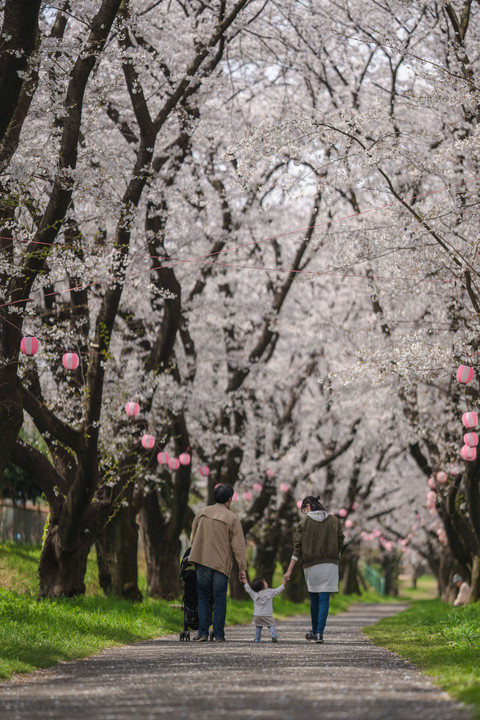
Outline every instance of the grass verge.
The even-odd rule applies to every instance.
[[[375,643],[395,652],[413,663],[434,679],[437,684],[451,695],[461,701],[472,705],[475,720],[480,720],[480,602],[457,609],[437,599],[415,601],[409,609],[393,617],[384,619],[374,626],[363,629],[365,634]]]

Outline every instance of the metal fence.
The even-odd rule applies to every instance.
[[[2,504],[0,507],[0,541],[4,542],[8,540],[18,542],[29,544],[40,544],[42,540],[44,528],[48,517],[48,511],[43,508],[25,508],[14,505],[8,505]]]
[[[385,594],[385,580],[383,576],[378,572],[367,564],[363,563],[361,567],[364,578],[367,583],[377,592],[382,595]]]

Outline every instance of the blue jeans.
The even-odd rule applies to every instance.
[[[254,641],[256,642],[260,642],[261,638],[262,628],[262,626],[255,626],[255,636]],[[277,626],[273,625],[268,627],[269,630],[272,638],[278,638],[276,631],[276,627]]]
[[[309,592],[310,598],[310,605],[312,624],[312,632],[323,634],[328,616],[330,593],[328,592]]]
[[[199,626],[198,635],[208,637],[212,614],[211,602],[213,597],[214,610],[213,611],[213,632],[215,638],[224,638],[224,630],[226,614],[226,604],[228,581],[228,576],[218,571],[203,565],[197,564],[196,569],[196,575],[198,602],[198,608]]]

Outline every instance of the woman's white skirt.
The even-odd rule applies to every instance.
[[[303,569],[307,587],[309,592],[338,592],[339,576],[339,569],[337,564],[333,563],[320,563]]]

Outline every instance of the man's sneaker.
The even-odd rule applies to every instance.
[[[319,644],[320,644],[324,643],[323,636],[324,635],[320,633],[316,633],[315,638],[315,642]]]
[[[197,635],[193,637],[192,640],[196,642],[204,642],[208,641],[208,636],[204,636]]]
[[[316,634],[312,632],[310,632],[305,635],[306,640],[311,641],[316,641]]]
[[[225,637],[213,637],[213,641],[216,642],[226,642]]]
[[[273,643],[277,643],[278,642],[278,638],[274,636],[273,638],[272,636],[272,641]]]

